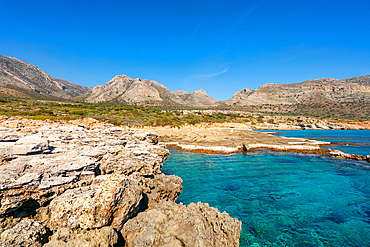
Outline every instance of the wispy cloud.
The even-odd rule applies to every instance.
[[[228,71],[228,69],[226,69],[222,71],[217,73],[209,74],[201,75],[197,77],[208,78],[209,78],[214,76],[222,74]]]
[[[201,20],[203,21],[198,22],[196,26],[193,31],[192,36],[193,38],[195,36],[197,32],[200,27],[204,22],[206,20]]]
[[[242,23],[246,18],[246,17],[259,7],[265,0],[259,0],[255,5],[250,8],[245,10],[234,22],[230,27],[227,33],[223,36],[221,40],[222,40],[227,37],[231,35]]]

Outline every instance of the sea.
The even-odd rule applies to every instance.
[[[242,223],[242,229],[240,239],[240,246],[358,246],[370,246],[370,163],[366,161],[349,160],[329,157],[325,155],[288,152],[280,152],[263,149],[251,152],[231,154],[230,155],[183,152],[174,147],[168,147],[170,154],[164,163],[163,170],[166,174],[179,175],[183,180],[183,190],[177,201],[186,204],[193,202],[202,202],[226,212],[232,217],[238,218]],[[324,147],[361,155],[370,155],[370,130],[300,130],[298,131],[276,131],[280,136],[309,138],[333,142],[335,145]]]

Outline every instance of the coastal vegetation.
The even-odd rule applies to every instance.
[[[349,111],[348,115],[335,115],[336,111],[325,110],[325,108],[320,108],[320,114],[313,112],[307,110],[307,114],[301,115],[292,110],[285,113],[262,111],[258,107],[253,108],[243,109],[215,110],[183,109],[167,107],[149,107],[107,103],[91,103],[71,101],[61,101],[26,99],[6,98],[0,98],[0,114],[8,117],[17,116],[30,119],[39,120],[59,120],[66,121],[84,118],[93,118],[101,121],[105,121],[117,125],[125,125],[130,127],[151,126],[165,126],[180,127],[186,125],[192,125],[200,123],[222,123],[227,122],[246,123],[254,126],[257,124],[285,124],[294,125],[313,124],[323,120],[335,122],[342,121],[356,121],[360,122],[368,119],[364,118],[357,118],[358,114]]]
[[[24,118],[39,120],[62,120],[66,121],[84,118],[93,118],[99,120],[106,121],[116,125],[139,126],[171,126],[178,127],[189,124],[191,125],[203,122],[206,123],[229,122],[240,121],[245,116],[235,113],[224,113],[220,112],[213,114],[202,113],[201,111],[196,111],[169,109],[144,107],[140,106],[133,106],[103,103],[90,103],[66,101],[55,101],[39,100],[2,98],[0,101],[0,115],[4,115],[9,117],[14,116],[21,116]]]

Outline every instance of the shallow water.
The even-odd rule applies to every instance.
[[[169,148],[171,152],[163,168],[166,173],[178,175],[183,179],[183,191],[178,200],[186,204],[199,201],[206,202],[222,211],[227,211],[231,216],[239,219],[243,222],[240,242],[240,246],[370,246],[370,188],[369,184],[370,172],[367,168],[368,162],[336,159],[325,156],[312,154],[284,153],[265,150],[247,153],[239,153],[231,155],[189,153],[180,151],[176,148]]]
[[[338,149],[344,152],[351,153],[359,155],[370,155],[370,130],[280,130],[272,131],[270,130],[266,132],[276,132],[280,134],[277,135],[289,137],[309,138],[322,141],[327,141],[338,144],[341,143],[346,145],[333,145],[326,148],[334,149]]]

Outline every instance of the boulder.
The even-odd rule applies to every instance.
[[[66,228],[61,228],[53,235],[51,239],[48,243],[43,246],[45,247],[74,247],[78,246],[101,247],[112,247],[117,245],[118,239],[118,235],[116,231],[110,226],[106,226],[99,229],[76,231]]]
[[[69,190],[63,194],[52,200],[48,207],[50,214],[50,219],[49,226],[53,231],[61,227],[65,227],[73,229],[79,228],[86,229],[94,229],[110,225],[115,229],[120,230],[125,222],[129,219],[135,216],[139,208],[139,205],[142,198],[142,190],[136,181],[121,175],[102,175],[97,177],[90,186],[82,187]]]
[[[2,125],[3,127],[8,128],[14,129],[23,128],[24,126],[23,127],[23,122],[18,120],[9,120],[2,123]]]
[[[161,200],[176,201],[178,197],[182,191],[182,184],[183,180],[179,177],[174,175],[170,175],[160,174],[154,176],[148,177],[142,176],[136,173],[129,177],[131,177],[138,181],[143,188],[143,192],[145,196],[145,199],[147,202],[145,206],[150,205],[153,203],[159,202]]]
[[[349,159],[358,160],[362,160],[367,158],[364,156],[353,154],[345,153],[339,150],[334,150],[329,152],[329,156],[333,157]]]
[[[9,213],[15,211],[31,201],[35,204],[41,205],[56,196],[61,194],[67,189],[79,187],[84,184],[89,184],[95,176],[97,165],[94,159],[90,157],[80,156],[76,153],[70,153],[66,154],[29,156],[20,157],[5,164],[0,167],[0,189],[1,195],[0,200],[0,215]]]
[[[14,142],[20,139],[22,135],[14,130],[15,129],[4,128],[6,127],[0,127],[0,142]]]
[[[199,203],[196,204],[192,203],[187,206],[167,201],[161,201],[158,203],[154,204],[146,211],[139,214],[134,218],[128,221],[124,226],[121,232],[125,240],[127,247],[136,246],[197,246],[201,247],[224,246],[239,246],[239,239],[241,228],[241,222],[234,218],[231,218],[226,212],[221,213],[216,209],[211,207],[207,204]]]
[[[14,246],[35,247],[42,246],[47,240],[47,230],[44,223],[35,221],[33,220],[27,219],[22,221],[9,230],[4,231],[1,235],[0,246]]]
[[[40,153],[47,151],[50,149],[48,140],[36,135],[32,135],[34,136],[30,136],[24,137],[20,139],[13,143],[11,142],[2,143],[0,146],[0,158],[3,159],[11,159],[16,157],[20,155],[27,155],[31,154]]]

